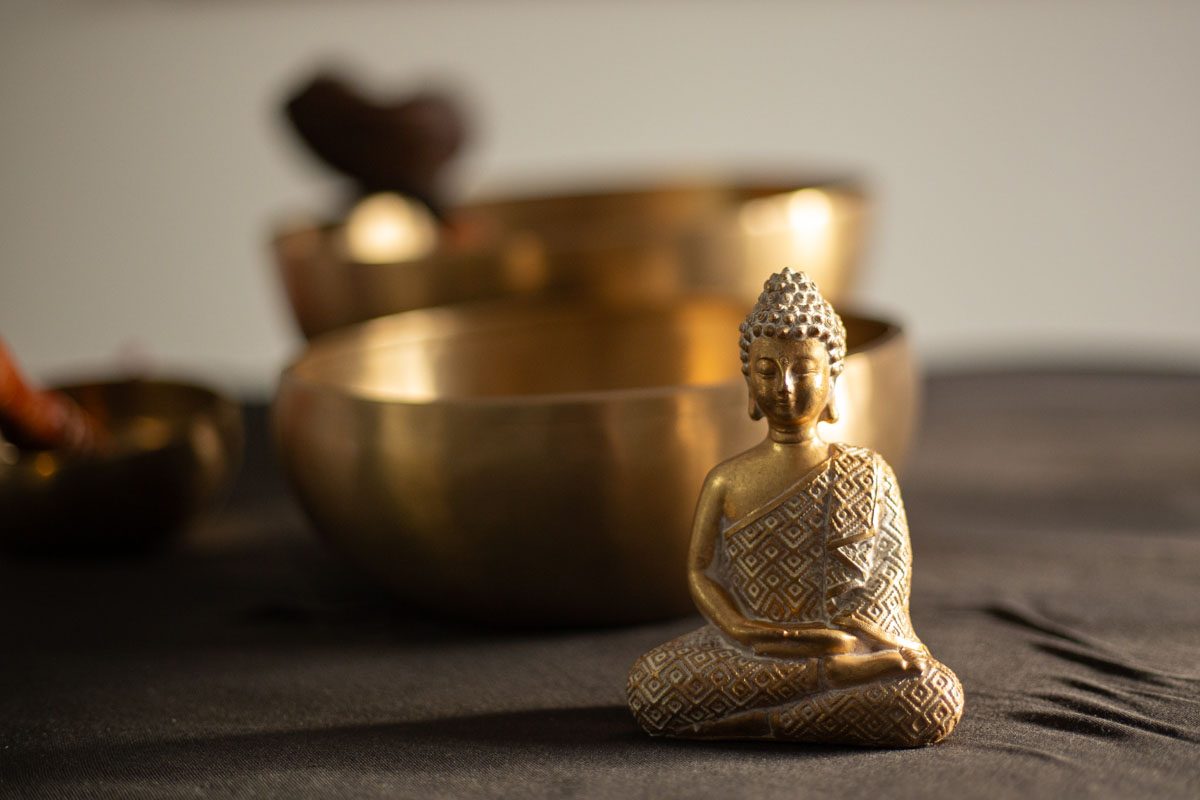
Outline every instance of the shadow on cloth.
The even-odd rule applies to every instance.
[[[586,757],[591,762],[627,763],[660,761],[664,750],[739,752],[794,762],[799,758],[822,759],[854,756],[863,752],[860,748],[808,746],[800,748],[757,742],[693,742],[650,738],[636,728],[626,707],[615,705],[514,711],[405,722],[350,725],[283,731],[267,731],[47,748],[14,744],[5,755],[8,776],[26,781],[70,783],[80,781],[185,781],[202,779],[218,764],[223,774],[259,774],[284,770],[352,770],[386,773],[420,770],[469,769],[544,763],[551,759]]]

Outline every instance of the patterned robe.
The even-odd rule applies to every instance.
[[[861,629],[914,650],[925,651],[912,628],[908,610],[911,556],[906,519],[894,473],[881,457],[867,449],[835,445],[828,460],[778,497],[723,530],[710,571],[748,618],[783,624],[815,624]],[[892,746],[914,746],[938,741],[948,735],[962,714],[962,687],[949,669],[930,658],[924,671],[847,688],[830,689],[822,685],[819,660],[760,657],[708,625],[649,651],[634,665],[629,678],[629,703],[639,723],[650,734],[690,737],[723,736],[714,724],[737,716],[761,719],[761,738]]]

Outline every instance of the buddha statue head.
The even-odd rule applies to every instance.
[[[841,319],[806,274],[785,269],[767,279],[756,304],[740,327],[740,348],[743,372],[748,383],[750,416],[756,420],[766,416],[773,430],[813,429],[819,421],[836,421],[835,383],[842,370],[846,351],[845,329]]]

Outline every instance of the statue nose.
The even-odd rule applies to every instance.
[[[783,380],[783,390],[786,394],[790,395],[794,394],[796,381],[792,372],[789,370],[784,373]]]

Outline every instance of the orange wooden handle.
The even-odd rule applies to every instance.
[[[32,449],[68,449],[78,451],[91,451],[99,438],[96,424],[75,402],[62,393],[35,389],[20,371],[15,358],[0,339],[0,433],[18,447]]]

